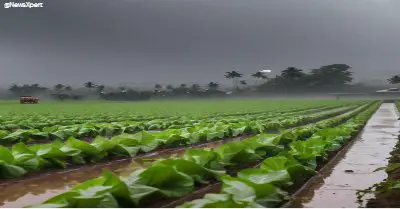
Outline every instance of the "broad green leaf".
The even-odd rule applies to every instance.
[[[168,197],[181,197],[193,191],[194,187],[194,180],[189,176],[183,173],[176,170],[176,169],[169,166],[158,164],[159,165],[154,165],[144,170],[140,173],[138,173],[137,181],[135,183],[153,187],[159,189],[161,193]]]
[[[20,177],[26,174],[27,172],[26,170],[18,166],[13,165],[5,163],[4,161],[0,160],[0,178],[15,178]]]
[[[287,170],[285,169],[277,171],[268,171],[261,169],[254,168],[251,168],[240,171],[238,174],[239,179],[244,179],[249,181],[255,184],[261,184],[259,185],[265,184],[269,184],[280,185],[289,184],[291,183],[290,176]]]
[[[232,177],[228,176],[222,176],[221,179],[223,183],[223,185],[221,191],[224,193],[230,194],[233,196],[233,200],[237,203],[243,203],[245,202],[250,203],[255,201],[256,197],[256,193],[254,189],[249,185],[245,182],[237,178]]]
[[[14,162],[14,158],[10,150],[5,147],[1,146],[0,147],[0,161],[1,161],[8,164],[13,164]]]

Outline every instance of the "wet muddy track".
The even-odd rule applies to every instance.
[[[375,194],[375,198],[369,199],[366,206],[370,208],[400,208],[400,199],[399,201],[400,193],[400,188],[394,189],[395,188],[386,190],[387,187],[392,185],[392,183],[400,182],[400,169],[397,167],[400,163],[400,136],[398,136],[398,140],[395,149],[391,152],[391,156],[389,160],[389,164],[387,168],[389,170],[385,170],[388,176],[385,180],[374,186],[377,187],[373,190],[377,192]],[[399,108],[399,106],[396,107]]]
[[[77,184],[91,178],[95,178],[101,174],[103,170],[110,170],[120,176],[126,176],[136,169],[146,167],[152,163],[156,159],[173,155],[183,154],[185,150],[191,147],[195,148],[208,147],[216,147],[229,141],[236,140],[241,140],[253,135],[245,135],[239,137],[229,138],[224,140],[220,140],[208,143],[195,145],[189,147],[173,148],[145,154],[132,158],[111,161],[94,165],[84,166],[79,166],[58,172],[43,173],[38,176],[34,176],[29,178],[25,178],[20,180],[3,182],[3,185],[0,184],[0,189],[8,191],[7,193],[0,193],[0,204],[4,207],[20,207],[25,205],[39,203],[55,195],[66,191]]]
[[[55,195],[66,191],[70,189],[74,186],[88,179],[94,178],[101,175],[104,170],[110,170],[114,173],[120,176],[126,176],[137,169],[148,167],[153,162],[158,159],[163,158],[180,155],[184,153],[189,148],[203,148],[208,147],[210,148],[219,146],[229,141],[242,140],[249,137],[247,134],[242,136],[233,138],[195,145],[188,147],[168,149],[158,152],[154,152],[131,158],[127,158],[94,165],[80,166],[74,169],[70,169],[58,172],[44,173],[40,175],[20,180],[4,182],[0,186],[0,190],[8,192],[6,193],[0,193],[0,205],[3,207],[21,207],[28,204],[39,203]]]
[[[359,204],[357,201],[357,191],[368,188],[374,184],[379,182],[386,178],[386,173],[383,171],[373,172],[378,168],[387,165],[390,154],[397,141],[397,136],[400,129],[399,127],[398,114],[394,104],[384,102],[368,122],[361,133],[351,142],[346,146],[330,161],[320,170],[319,175],[312,178],[292,196],[292,200],[282,207],[364,207],[367,199],[373,196],[365,196],[363,202]]]
[[[400,199],[399,201],[400,193],[400,189],[392,189],[385,191],[386,190],[382,191],[387,185],[386,184],[390,182],[400,181],[400,174],[399,169],[397,169],[393,171],[386,171],[388,176],[388,178],[383,182],[381,182],[380,186],[379,184],[375,191],[380,191],[374,195],[376,196],[367,202],[366,206],[370,208],[400,208]],[[395,149],[391,153],[391,157],[389,161],[389,166],[392,165],[400,163],[400,139],[397,144]]]

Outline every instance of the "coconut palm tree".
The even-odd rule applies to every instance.
[[[91,81],[89,81],[83,84],[84,86],[85,87],[89,89],[92,89],[97,87],[98,85],[95,83]]]
[[[239,89],[238,88],[238,82],[237,82],[238,80],[237,79],[242,77],[242,74],[236,71],[229,71],[231,72],[226,72],[224,76],[226,77],[224,78],[231,79],[232,79],[233,83],[233,88]]]
[[[99,86],[97,84],[91,81],[89,81],[83,84],[84,86],[85,87],[89,89],[90,93],[92,93],[92,89],[96,88]]]
[[[256,84],[257,86],[258,81],[261,80],[265,80],[269,78],[265,75],[265,74],[260,71],[258,71],[250,76],[252,76],[252,77],[256,78],[255,86]]]
[[[390,84],[399,84],[400,82],[400,76],[396,75],[394,76],[389,79],[387,79]]]

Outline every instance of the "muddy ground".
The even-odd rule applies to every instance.
[[[400,190],[400,185],[399,184],[398,186],[399,188],[395,189],[390,189],[386,192],[381,190],[385,189],[385,182],[392,182],[396,181],[400,184],[400,168],[398,168],[392,171],[387,171],[388,176],[383,185],[377,187],[377,191],[382,191],[380,192],[376,193],[374,198],[368,201],[367,205],[366,206],[370,208],[400,208]],[[389,168],[395,164],[400,162],[400,140],[399,140],[395,148],[391,153],[391,156],[389,162]]]

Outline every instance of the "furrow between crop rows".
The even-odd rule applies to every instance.
[[[249,124],[234,124],[231,126],[225,124],[218,126],[212,126],[210,130],[202,128],[189,133],[186,129],[178,130],[169,130],[154,134],[146,132],[141,132],[134,135],[122,135],[114,137],[110,139],[98,138],[91,143],[89,143],[72,138],[68,139],[65,143],[58,142],[47,144],[33,145],[27,146],[22,143],[14,144],[11,149],[0,146],[0,150],[3,154],[5,161],[1,168],[2,172],[0,178],[13,178],[22,176],[28,173],[36,173],[41,170],[48,168],[65,168],[69,165],[76,165],[85,164],[125,157],[135,157],[139,152],[143,153],[176,147],[186,146],[192,144],[198,144],[214,140],[239,136],[245,134],[263,133],[264,131],[269,130],[269,124],[262,124],[264,121],[249,121]],[[346,112],[354,108],[352,107],[346,107],[323,112],[321,113],[292,119],[285,122],[285,120],[281,121],[282,125],[278,127],[288,128],[314,122],[329,117],[335,116]]]
[[[321,137],[327,137],[320,132],[326,128],[335,126],[348,120],[354,116],[367,109],[367,114],[376,109],[376,104],[371,107],[364,105],[351,112],[311,125],[307,128],[294,129],[279,135],[261,135],[238,142],[231,142],[223,145],[214,150],[202,149],[189,149],[181,158],[157,161],[156,163],[145,169],[133,172],[127,180],[122,180],[110,173],[105,173],[103,177],[79,185],[69,192],[60,195],[56,198],[51,199],[48,203],[55,207],[63,206],[74,207],[83,207],[104,206],[101,204],[110,204],[114,207],[121,206],[142,206],[147,204],[145,198],[153,199],[155,195],[162,199],[168,199],[181,197],[191,192],[200,185],[203,185],[208,181],[222,180],[233,177],[225,176],[221,177],[222,172],[226,170],[230,174],[234,171],[240,169],[240,165],[247,165],[256,164],[266,157],[271,157],[284,151],[293,150],[293,147],[304,148],[297,150],[305,154],[310,154],[308,149],[310,144],[318,142],[321,143],[326,142]],[[91,184],[98,185],[95,193],[99,198],[89,204],[81,201],[79,195],[87,189],[91,190],[94,189]],[[313,137],[316,132],[320,133],[320,138]],[[330,143],[331,148],[339,146],[336,144]],[[154,178],[158,178],[157,182],[152,182]],[[156,172],[163,177],[156,177]],[[119,185],[117,190],[114,186]],[[359,124],[353,127],[360,127]],[[303,168],[315,164],[308,165]]]
[[[166,157],[170,155],[184,152],[186,148],[179,148],[177,149],[164,150],[164,152],[155,153],[146,155],[141,157],[137,157],[132,164],[130,160],[113,161],[102,165],[101,164],[89,167],[82,167],[67,171],[58,173],[51,173],[48,175],[45,174],[36,178],[31,178],[28,182],[27,187],[24,187],[25,183],[23,182],[17,183],[9,186],[4,184],[1,189],[6,189],[13,193],[19,193],[18,197],[19,196],[24,196],[25,193],[31,191],[34,193],[42,193],[46,194],[46,189],[51,188],[50,190],[54,191],[61,191],[64,190],[63,185],[73,185],[88,178],[96,176],[101,172],[101,168],[107,168],[113,170],[119,170],[117,173],[121,174],[128,173],[133,170],[133,166],[148,166],[149,162],[145,160],[147,157],[156,158]],[[231,138],[233,139],[220,140],[216,142],[211,142],[207,144],[200,144],[195,147],[215,146],[219,146],[224,143],[231,140],[242,140],[250,135],[244,135],[246,136]],[[322,120],[327,118],[326,115],[322,115],[319,117],[317,117],[313,120],[308,122],[314,122]],[[6,194],[5,196],[1,197],[0,198],[3,202],[8,202],[8,198]],[[47,185],[42,187],[29,186],[30,184],[35,185],[39,184],[42,185]],[[51,179],[54,179],[53,183],[44,183]],[[338,115],[337,113],[330,116]],[[122,168],[120,167],[125,167],[126,169]]]
[[[227,122],[225,123],[239,122],[247,120],[256,120],[287,116],[305,114],[310,114],[323,111],[327,111],[333,109],[343,107],[343,105],[336,106],[321,107],[304,109],[299,107],[296,111],[283,111],[244,115],[240,119],[236,117],[229,117],[221,118],[217,117],[204,119],[174,118],[176,119],[171,118],[160,120],[155,120],[144,122],[128,121],[113,123],[94,123],[63,126],[55,126],[42,128],[42,130],[36,129],[19,129],[12,132],[4,131],[0,131],[0,145],[11,145],[20,142],[31,144],[48,143],[55,140],[59,140],[64,141],[70,137],[73,137],[81,140],[92,141],[96,136],[111,137],[119,134],[126,133],[131,134],[146,130],[147,131],[158,131],[168,129],[186,128],[201,125],[218,122]]]

